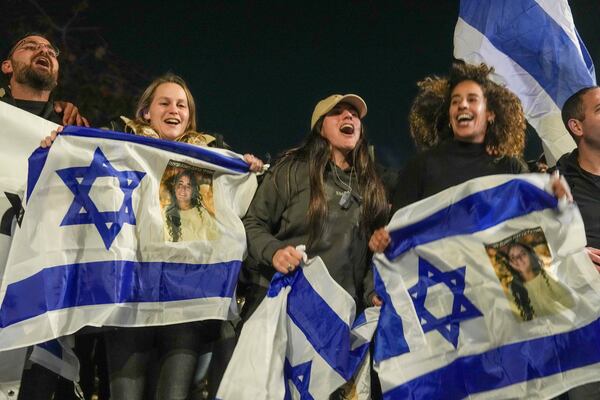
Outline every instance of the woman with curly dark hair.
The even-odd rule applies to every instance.
[[[567,308],[572,308],[574,304],[573,298],[566,288],[561,285],[546,273],[541,260],[532,248],[525,244],[516,242],[510,245],[507,252],[507,261],[506,266],[512,277],[509,287],[513,305],[517,307],[517,312],[524,321],[528,321],[536,317],[555,314]]]
[[[170,203],[165,209],[164,215],[165,225],[165,240],[175,242],[181,241],[204,240],[212,240],[216,239],[217,233],[214,217],[204,205],[199,184],[196,179],[195,175],[190,171],[184,170],[172,178],[169,187]]]
[[[399,177],[393,197],[392,212],[448,188],[478,177],[499,174],[516,174],[528,172],[526,164],[522,160],[525,138],[526,123],[521,103],[517,96],[501,85],[495,83],[489,78],[494,69],[482,64],[477,66],[456,62],[452,67],[448,77],[429,77],[418,83],[419,92],[413,103],[409,117],[411,135],[420,152],[405,167]],[[371,238],[369,245],[372,251],[382,252],[390,242],[389,234],[382,228],[377,230]],[[556,178],[552,184],[556,197],[570,196],[566,187]]]
[[[399,182],[403,185],[397,186],[393,201],[394,210],[473,178],[495,174],[511,174],[527,172],[527,167],[521,159],[525,143],[525,119],[520,100],[506,88],[491,81],[489,77],[494,70],[483,64],[476,66],[455,62],[448,78],[429,77],[418,83],[420,90],[412,106],[409,118],[411,135],[416,145],[421,151],[406,167]]]
[[[419,92],[413,103],[409,117],[411,135],[417,147],[424,149],[431,148],[449,139],[467,142],[484,143],[486,152],[490,155],[501,157],[506,156],[521,157],[524,148],[525,131],[526,125],[521,103],[517,96],[504,87],[491,81],[489,77],[495,71],[484,64],[477,66],[461,63],[454,63],[449,78],[429,77],[417,83]],[[459,119],[459,111],[469,110],[466,116]],[[476,109],[460,102],[474,103]],[[464,99],[460,94],[472,96]]]

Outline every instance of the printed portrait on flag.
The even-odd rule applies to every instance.
[[[527,229],[506,238],[498,242],[486,245],[486,250],[495,272],[498,277],[515,315],[519,321],[529,321],[537,317],[555,314],[574,306],[574,298],[566,287],[556,280],[549,271],[552,257],[545,235],[541,227]]]
[[[164,239],[168,242],[178,242],[214,240],[218,239],[218,234],[213,194],[213,171],[171,160],[167,166],[161,180],[160,195],[160,201],[164,224]]]

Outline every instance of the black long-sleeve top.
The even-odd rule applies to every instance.
[[[469,143],[453,140],[449,140],[435,147],[422,152],[412,159],[400,173],[393,196],[392,208],[393,212],[407,205],[440,192],[448,188],[465,182],[471,179],[488,175],[503,174],[516,174],[528,172],[526,164],[517,158],[511,157],[495,157],[488,154],[485,149],[485,145]]]
[[[557,168],[564,176],[571,189],[574,200],[577,204],[581,213],[584,224],[588,246],[596,248],[600,248],[600,176],[592,174],[584,170],[579,166],[578,159],[578,151],[574,150],[572,153],[565,155],[558,160],[557,164]]]

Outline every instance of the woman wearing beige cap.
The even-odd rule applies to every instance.
[[[359,307],[372,302],[372,279],[366,279],[368,270],[368,255],[367,240],[373,229],[386,221],[388,208],[382,182],[376,174],[374,164],[369,155],[362,120],[367,112],[366,104],[358,95],[331,95],[316,105],[311,120],[311,130],[301,145],[284,152],[273,168],[267,173],[252,202],[244,220],[248,241],[249,259],[245,266],[254,274],[255,291],[248,293],[248,307],[244,313],[252,312],[264,295],[268,283],[275,272],[290,273],[301,263],[302,253],[295,248],[299,245],[305,245],[308,257],[320,256],[334,280],[353,296]]]

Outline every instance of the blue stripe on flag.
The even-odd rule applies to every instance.
[[[452,399],[462,399],[474,394],[501,388],[522,382],[545,377],[600,362],[600,342],[597,337],[600,330],[600,319],[584,327],[569,332],[502,346],[481,354],[462,357],[443,367],[419,377],[384,393],[384,399],[431,399],[435,398]]]
[[[484,35],[497,49],[505,54],[530,74],[544,89],[560,109],[569,96],[582,88],[595,85],[595,80],[584,63],[580,62],[582,55],[577,47],[557,22],[548,15],[535,0],[461,0],[459,17]]]
[[[103,261],[57,266],[44,269],[35,274],[20,281],[9,284],[0,311],[0,327],[4,328],[19,322],[51,311],[80,306],[140,302],[161,302],[218,297],[233,297],[237,282],[241,261],[234,261],[211,264],[192,264],[157,262],[109,261]]]
[[[577,30],[575,28],[575,33],[577,37],[579,45],[580,46],[584,61],[589,72],[593,79],[595,76],[595,69],[592,58],[584,44]]]
[[[29,198],[38,180],[42,170],[46,162],[49,152],[49,148],[43,148],[39,147],[30,156],[28,160],[28,168],[27,189],[26,200],[29,201]]]
[[[207,149],[202,147],[185,143],[170,141],[126,133],[113,132],[107,130],[87,128],[71,126],[66,126],[61,133],[61,135],[97,138],[131,142],[150,146],[156,148],[192,157],[236,172],[245,173],[249,171],[249,167],[247,163],[241,159],[236,157],[230,157]]]
[[[317,353],[338,373],[347,381],[351,378],[368,350],[368,343],[350,351],[350,328],[321,297],[314,289],[304,275],[302,269],[297,269],[293,287],[288,296],[287,312],[289,316],[296,325],[304,334]]]
[[[386,257],[391,260],[417,246],[451,236],[470,234],[489,228],[507,220],[525,215],[532,212],[557,207],[557,199],[543,190],[521,179],[514,179],[499,186],[472,194],[449,206],[411,225],[390,232],[391,242],[385,252]]]
[[[409,346],[404,336],[402,320],[395,309],[390,296],[387,292],[385,285],[374,265],[372,265],[376,292],[383,302],[380,313],[377,329],[375,333],[375,344],[373,358],[376,363],[405,353],[410,351]]]
[[[352,325],[352,329],[353,328],[357,327],[367,322],[366,316],[365,312],[361,312],[356,318],[353,323]]]
[[[51,340],[46,342],[38,344],[37,346],[44,349],[45,350],[52,354],[56,357],[60,359],[62,359],[62,355],[63,353],[61,344],[56,340]]]

